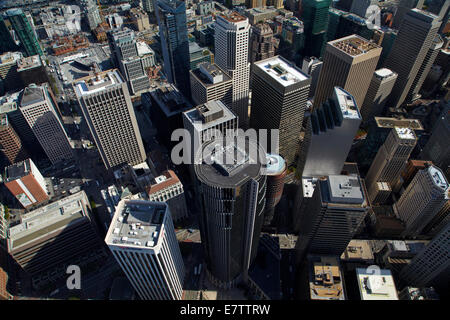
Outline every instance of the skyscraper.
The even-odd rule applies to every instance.
[[[187,33],[186,8],[185,2],[178,0],[157,0],[156,5],[156,14],[159,27],[159,32],[164,62],[164,71],[169,82],[175,84],[185,97],[190,98],[189,65],[189,45]]]
[[[135,165],[141,163],[146,160],[146,155],[141,136],[127,86],[118,72],[116,68],[102,73],[77,80],[74,84],[74,90],[76,94],[85,118],[103,161],[106,168],[108,169],[125,164]]]
[[[269,58],[274,56],[274,46],[272,42],[273,32],[269,25],[265,23],[259,23],[251,27],[250,50],[250,57],[249,59],[250,63]]]
[[[442,171],[438,167],[430,166],[429,167],[419,171],[415,176],[396,204],[397,212],[398,217],[405,223],[405,227],[404,236],[414,237],[420,235],[422,231],[427,225],[439,212],[446,204],[450,198],[450,186]]]
[[[397,73],[398,77],[391,94],[389,101],[390,107],[400,107],[405,101],[417,74],[434,40],[440,25],[438,17],[428,12],[417,9],[411,9],[405,16],[401,25],[397,36],[389,55],[386,60],[384,66]]]
[[[376,186],[376,182],[387,182],[392,189],[398,180],[402,171],[405,167],[410,155],[416,144],[417,138],[413,130],[405,127],[395,127],[388,136],[375,157],[365,178],[365,181],[370,195],[376,196],[376,194],[373,190]],[[372,197],[371,202],[375,199]]]
[[[274,57],[259,61],[253,64],[252,88],[252,98],[251,127],[255,129],[279,129],[279,151],[270,143],[272,139],[267,138],[268,142],[267,151],[270,153],[278,153],[285,159],[288,166],[294,163],[300,139],[301,124],[303,120],[311,80],[310,77],[290,62],[280,56]]]
[[[388,99],[396,80],[398,75],[390,70],[385,68],[374,71],[372,79],[365,98],[360,110],[362,116],[363,122],[367,122],[373,120],[373,116],[380,116],[384,109],[386,103]]]
[[[250,25],[247,18],[234,11],[227,14],[221,13],[216,16],[215,29],[215,63],[230,75],[233,81],[232,111],[238,116],[240,127],[247,128],[249,124],[248,110],[249,100],[249,88],[250,66],[248,59],[248,47],[249,41]]]
[[[422,151],[421,155],[421,159],[426,160],[430,160],[436,165],[441,168],[445,170],[450,166],[450,144],[448,143],[450,140],[450,108],[446,107],[443,111],[440,116],[437,120],[435,124],[430,138]]]
[[[169,208],[166,203],[137,200],[122,200],[118,205],[105,239],[106,243],[123,271],[142,300],[180,300],[183,292],[184,265],[176,237]]]
[[[203,208],[200,218],[200,230],[205,252],[209,279],[218,287],[229,288],[240,282],[242,276],[245,281],[248,269],[256,255],[260,233],[264,218],[264,213],[266,185],[266,177],[262,171],[262,165],[265,161],[265,151],[254,141],[244,136],[230,139],[217,139],[205,143],[197,154],[195,170],[200,185]]]
[[[43,55],[43,52],[41,48],[32,25],[28,20],[22,9],[8,9],[4,14],[3,19],[7,19],[11,27],[20,41],[21,45],[28,56],[37,55],[35,54]]]
[[[81,5],[90,29],[93,30],[102,22],[97,5],[96,1],[94,0],[81,0],[80,3]]]
[[[144,61],[138,56],[138,48],[134,32],[129,29],[124,29],[126,30],[115,31],[112,37],[112,47],[115,53],[117,62],[122,74],[128,83],[129,91],[132,95],[138,94],[143,91],[150,88],[150,83],[144,65]]]
[[[70,142],[57,111],[57,104],[51,94],[50,89],[47,84],[39,86],[31,84],[22,91],[20,103],[20,111],[31,129],[48,158],[53,163],[61,161],[73,159],[74,155]]]
[[[422,287],[431,286],[444,288],[444,290],[448,289],[448,277],[450,270],[450,256],[449,252],[450,242],[450,224],[449,222],[443,230],[434,237],[432,241],[413,258],[408,265],[401,270],[400,276],[407,284]]]
[[[419,92],[426,78],[429,73],[434,62],[444,43],[441,36],[437,34],[434,39],[426,54],[424,59],[411,86],[407,96],[406,101],[413,101],[420,98]]]
[[[318,83],[316,93],[314,99],[314,109],[318,108],[325,101],[332,95],[334,86],[338,86],[349,92],[354,97],[358,109],[361,107],[367,92],[381,52],[381,47],[357,35],[352,35],[343,38],[328,42],[323,59],[323,64]]]
[[[75,263],[83,270],[87,263],[102,260],[107,256],[103,245],[91,216],[88,198],[84,191],[81,191],[23,215],[19,224],[9,227],[8,252],[21,267],[30,277],[34,289],[43,289],[56,281],[61,280],[65,281],[67,266]]]
[[[198,68],[190,71],[190,79],[191,83],[192,99],[195,104],[198,105],[206,103],[210,101],[219,100],[225,104],[228,108],[232,108],[232,85],[233,83],[231,77],[218,66],[215,64],[211,64],[206,62],[200,64]]]
[[[304,22],[305,28],[306,42],[304,55],[311,56],[321,57],[323,49],[327,40],[327,32],[329,8],[331,4],[332,0],[302,0],[300,7],[300,16]]]
[[[358,110],[355,100],[351,94],[341,88],[336,87],[331,98],[322,105],[322,107],[312,112],[308,120],[310,123],[309,128],[311,136],[309,141],[304,142],[305,146],[301,150],[306,153],[306,158],[303,170],[300,174],[305,177],[317,177],[325,175],[337,175],[341,173],[345,161],[352,145],[361,121],[361,116]],[[302,170],[301,166],[297,166],[297,170]]]
[[[301,260],[306,253],[315,254],[341,256],[366,215],[369,205],[366,196],[363,183],[357,175],[333,175],[326,177],[322,177],[317,180],[317,184],[314,189],[312,198],[307,207],[301,214],[301,219],[299,235],[296,248],[298,253],[297,259]]]

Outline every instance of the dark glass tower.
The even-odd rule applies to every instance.
[[[229,288],[237,284],[241,278],[246,279],[248,269],[256,255],[260,233],[264,218],[266,183],[266,177],[262,169],[266,158],[265,151],[254,141],[245,136],[237,138],[231,138],[229,142],[224,138],[217,139],[204,143],[196,159],[195,172],[201,188],[202,213],[200,219],[200,230],[205,252],[208,274],[211,281],[216,285],[223,288]],[[253,151],[260,153],[256,156]],[[204,158],[200,157],[203,152]]]
[[[167,79],[170,83],[174,83],[183,94],[190,99],[189,65],[189,45],[187,33],[186,8],[186,3],[178,0],[157,0],[156,13],[160,32],[160,38],[164,62],[164,69]]]
[[[27,55],[27,56],[38,55],[44,55],[31,24],[28,20],[26,16],[21,9],[11,9],[6,11],[4,18],[8,20],[11,27],[20,41],[23,48]],[[3,27],[0,27],[3,34]]]
[[[306,39],[305,52],[305,56],[312,56],[321,57],[327,38],[327,32],[329,9],[332,0],[303,0],[301,6],[301,17],[304,22]]]

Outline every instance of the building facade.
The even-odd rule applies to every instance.
[[[302,125],[311,80],[310,77],[290,62],[279,56],[259,61],[253,64],[252,87],[252,106],[250,123],[252,128],[257,129],[278,129],[279,133],[278,142],[279,150],[276,149],[277,146],[272,144],[273,137],[267,139],[267,151],[270,153],[278,153],[284,158],[288,166],[294,163],[300,139],[301,123]]]
[[[444,207],[448,208],[447,204],[450,197],[450,186],[443,172],[438,167],[430,166],[429,167],[419,171],[396,203],[397,215],[405,224],[404,236],[415,237],[421,234],[423,230],[440,211]]]
[[[249,267],[256,256],[260,233],[264,218],[266,183],[266,177],[261,171],[261,165],[265,159],[265,151],[258,146],[256,142],[244,136],[229,140],[224,138],[212,140],[203,144],[199,157],[195,166],[195,172],[199,181],[201,192],[202,212],[200,218],[200,232],[205,252],[208,275],[213,284],[223,288],[231,288],[241,280],[246,280]],[[252,153],[254,162],[249,162],[249,154],[250,150],[258,152],[258,156]],[[233,164],[229,164],[228,159],[234,159]]]
[[[217,48],[215,54],[215,63],[226,72],[233,79],[232,104],[232,111],[239,117],[239,125],[244,128],[247,128],[249,124],[248,105],[249,107],[249,92],[250,64],[248,60],[248,49],[250,29],[250,25],[247,18],[234,11],[229,14],[220,14],[216,16],[215,29],[215,48]]]
[[[358,109],[360,109],[365,97],[375,70],[381,51],[381,47],[357,35],[352,35],[343,38],[328,42],[323,59],[323,64],[317,86],[316,93],[314,99],[314,108],[317,108],[332,95],[334,86],[339,86],[350,93],[355,98]]]
[[[363,122],[371,121],[374,116],[378,116],[382,115],[382,113],[395,83],[398,75],[390,70],[385,68],[383,68],[375,71],[373,76],[363,103],[361,107],[361,113]]]
[[[118,72],[117,69],[113,69],[96,75],[96,76],[79,79],[74,85],[74,89],[80,104],[82,111],[106,168],[109,169],[113,167],[125,164],[136,165],[146,161],[146,155],[141,136],[127,86]]]
[[[156,14],[159,27],[162,51],[164,62],[164,71],[169,82],[174,83],[183,94],[190,99],[189,66],[189,45],[187,31],[186,5],[183,1],[175,0],[156,0]]]
[[[206,103],[210,101],[219,100],[229,108],[232,108],[232,88],[233,82],[230,76],[217,65],[208,63],[200,63],[198,68],[190,71],[190,79],[191,83],[192,99],[195,104],[198,105]]]
[[[161,175],[155,178],[155,183],[151,185],[148,189],[148,196],[150,201],[161,202],[166,202],[168,205],[174,222],[176,222],[188,216],[187,206],[184,191],[183,186],[181,182],[173,170],[168,170]]]
[[[122,200],[119,204],[105,239],[106,243],[113,254],[117,262],[142,300],[181,300],[183,291],[184,265],[176,237],[169,208],[167,203],[138,200]]]
[[[399,29],[399,31],[390,53],[385,62],[384,67],[390,69],[398,74],[398,78],[393,89],[389,101],[390,107],[400,107],[406,100],[409,92],[429,49],[434,41],[440,25],[437,16],[427,12],[417,9],[413,9],[407,12]]]
[[[48,84],[38,86],[31,84],[22,91],[20,102],[20,110],[25,120],[47,156],[52,163],[56,163],[60,161],[64,161],[73,159],[74,155],[69,139],[65,130],[58,111],[56,102],[50,90]]]

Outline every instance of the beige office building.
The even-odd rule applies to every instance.
[[[375,70],[382,48],[376,44],[354,34],[343,38],[328,42],[326,48],[323,60],[323,64],[316,91],[313,105],[314,109],[319,108],[326,100],[332,96],[334,87],[338,86],[349,92],[355,98],[358,108],[361,108]]]
[[[376,188],[384,193],[389,190],[384,187],[382,189],[376,182],[386,182],[392,188],[399,178],[401,173],[405,167],[410,155],[416,144],[417,138],[413,130],[405,127],[395,127],[388,135],[384,144],[380,148],[366,176],[365,181],[368,188],[372,203],[380,192],[375,192]]]
[[[364,122],[371,121],[373,117],[381,115],[395,83],[398,75],[394,72],[386,68],[382,68],[374,72],[370,85],[363,103],[360,108],[362,117]]]
[[[231,77],[226,74],[218,65],[206,62],[199,64],[198,68],[190,71],[190,78],[192,99],[197,106],[215,100],[219,100],[225,104],[228,108],[232,108],[232,87],[233,85]]]

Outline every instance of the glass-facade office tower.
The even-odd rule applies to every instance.
[[[14,31],[27,55],[27,56],[38,55],[36,54],[43,55],[43,52],[40,46],[33,27],[27,17],[21,9],[9,9],[4,13],[3,17],[3,21],[0,21],[1,24],[5,24],[5,20],[8,20],[9,24]]]
[[[264,219],[266,183],[266,177],[262,171],[262,165],[265,161],[266,157],[265,151],[254,141],[245,136],[228,139],[222,138],[209,141],[203,145],[196,158],[195,171],[201,190],[202,212],[200,218],[200,230],[205,252],[209,279],[218,287],[229,288],[238,283],[241,279],[246,280],[247,272],[251,263],[256,256],[260,232]]]
[[[190,90],[189,71],[189,45],[187,31],[186,8],[185,2],[177,0],[157,0],[156,10],[156,14],[160,32],[160,38],[164,62],[164,70],[168,81],[175,84],[185,97],[190,98],[191,94]]]
[[[440,25],[438,17],[428,12],[417,9],[411,9],[405,16],[399,30],[398,34],[384,66],[397,73],[398,77],[391,94],[389,101],[391,107],[399,107],[404,103],[416,77],[423,63],[427,53],[432,45]]]
[[[259,61],[253,64],[252,87],[252,97],[251,128],[258,129],[279,129],[279,150],[275,150],[276,146],[269,145],[272,139],[267,138],[268,142],[267,151],[270,153],[279,153],[286,161],[288,166],[294,163],[300,139],[301,127],[306,107],[311,78],[290,62],[280,56],[274,57]]]

